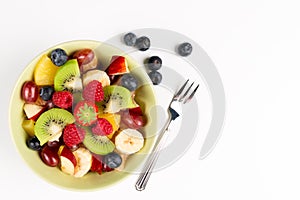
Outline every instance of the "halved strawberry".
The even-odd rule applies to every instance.
[[[93,102],[82,100],[77,103],[74,109],[73,114],[77,123],[83,126],[89,126],[93,124],[97,121],[98,109],[98,107]]]
[[[125,57],[121,56],[112,56],[111,62],[106,71],[109,76],[114,75],[119,75],[124,74],[129,72],[127,61]]]

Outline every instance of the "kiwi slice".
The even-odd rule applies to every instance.
[[[88,149],[93,153],[101,155],[105,155],[111,152],[115,149],[115,145],[114,144],[108,137],[104,136],[96,135],[92,133],[89,129],[85,128],[86,132],[86,134],[83,143],[86,147]]]
[[[36,136],[40,142],[40,146],[44,144],[50,140],[58,137],[62,134],[63,128],[68,124],[74,123],[75,120],[72,114],[68,111],[63,109],[57,108],[53,108],[41,114],[37,121],[36,122],[34,128],[34,132]]]
[[[68,61],[58,69],[54,78],[54,85],[55,91],[65,91],[76,92],[82,90],[82,82],[80,76],[80,71],[77,60],[76,59],[72,59]]]
[[[129,90],[124,87],[116,85],[112,85],[104,87],[104,97],[103,104],[104,102],[103,108],[104,106],[104,112],[113,113],[115,113],[121,110],[122,109],[128,108],[132,108],[137,106],[133,99]]]

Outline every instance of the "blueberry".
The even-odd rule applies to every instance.
[[[132,74],[128,73],[126,74],[124,74],[121,79],[121,85],[131,91],[135,91],[133,90],[137,89],[138,85],[138,81],[137,80]]]
[[[108,167],[113,169],[119,167],[121,165],[122,161],[122,159],[120,155],[114,152],[112,152],[108,154],[104,157],[104,162]]]
[[[40,142],[37,137],[33,136],[35,137],[31,137],[27,139],[26,143],[28,147],[29,148],[33,150],[38,151],[42,149],[42,145],[41,147]]]
[[[54,92],[54,88],[51,86],[44,86],[40,88],[40,97],[45,101],[47,101],[51,99]]]
[[[160,84],[162,80],[162,74],[159,72],[155,70],[148,73],[148,74],[153,84],[156,85]]]
[[[128,32],[130,33],[125,34],[123,39],[125,44],[128,46],[134,46],[136,42],[137,37],[136,36],[134,33]]]
[[[150,47],[150,39],[148,37],[144,36],[143,36],[139,38],[138,37],[135,44],[136,48],[140,50],[141,51],[145,51],[149,49]]]
[[[156,56],[151,56],[148,60],[147,65],[149,70],[158,70],[160,69],[162,65],[162,61],[160,57]]]
[[[54,49],[50,54],[51,61],[57,66],[61,66],[66,63],[68,59],[68,55],[67,54],[63,49],[57,48],[58,49]]]
[[[178,51],[179,55],[183,56],[187,56],[191,54],[192,53],[192,49],[193,49],[191,44],[186,42],[181,44],[178,46]]]

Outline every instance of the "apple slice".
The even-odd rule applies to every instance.
[[[77,165],[77,161],[75,156],[69,148],[63,145],[60,148],[59,152],[60,158],[60,167],[63,172],[67,174],[74,175],[75,169],[75,168]]]
[[[36,121],[37,119],[42,113],[45,109],[45,107],[39,105],[33,104],[25,103],[23,107],[23,109],[28,119]]]
[[[119,75],[124,74],[129,72],[127,61],[125,57],[121,56],[112,56],[111,62],[106,71],[109,76],[115,75]]]

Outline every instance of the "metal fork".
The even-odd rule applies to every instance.
[[[193,97],[197,90],[199,86],[199,83],[194,89],[188,97],[188,95],[191,89],[194,84],[194,82],[192,83],[184,93],[183,92],[187,85],[189,81],[189,79],[188,79],[173,97],[169,105],[168,109],[169,117],[167,122],[162,131],[159,135],[153,149],[153,153],[150,156],[146,162],[143,170],[139,176],[135,184],[136,190],[140,191],[144,190],[151,175],[154,167],[158,159],[159,155],[160,152],[165,142],[165,141],[169,126],[176,118],[182,114],[180,109],[182,105],[183,104],[188,103]]]

